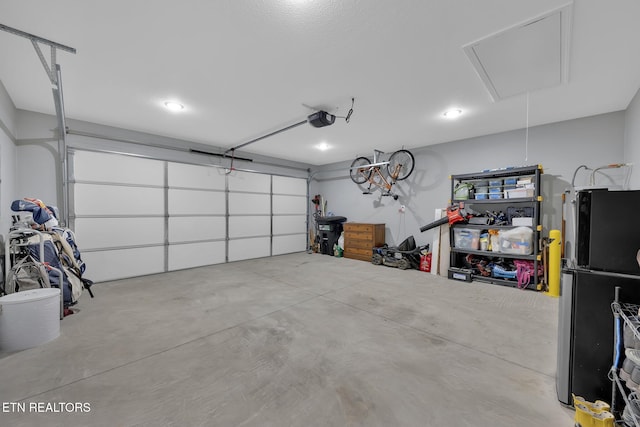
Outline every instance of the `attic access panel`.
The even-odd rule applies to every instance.
[[[463,48],[492,97],[496,101],[516,95],[566,83],[568,79],[568,66],[571,14],[572,4],[540,16],[467,45]]]

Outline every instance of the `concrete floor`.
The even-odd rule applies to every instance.
[[[417,271],[403,271],[359,261],[302,253],[193,269],[95,285],[95,300],[84,293],[77,313],[62,320],[60,338],[36,348],[0,356],[0,426],[394,426],[482,427],[573,426],[573,413],[557,402],[555,390],[557,300],[539,293],[480,283],[460,283]],[[81,403],[85,411],[65,412],[71,407],[60,402]],[[18,402],[25,403],[25,411],[6,405]],[[30,403],[43,405],[30,413]]]

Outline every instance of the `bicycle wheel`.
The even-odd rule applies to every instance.
[[[367,182],[372,172],[369,166],[371,164],[370,160],[364,157],[357,157],[352,163],[350,169],[350,176],[353,182],[357,184],[362,184]]]
[[[414,157],[410,151],[402,149],[395,152],[390,156],[387,167],[388,175],[398,181],[406,179],[412,172],[414,168]]]

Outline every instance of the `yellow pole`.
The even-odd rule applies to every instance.
[[[561,248],[562,244],[561,237],[561,230],[550,230],[549,235],[550,242],[548,246],[549,248],[548,271],[549,286],[548,295],[554,297],[559,297],[560,293],[560,281],[561,259]]]

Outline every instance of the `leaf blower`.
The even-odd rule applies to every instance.
[[[447,216],[437,220],[424,226],[420,228],[420,231],[423,232],[442,225],[447,224],[452,225],[459,222],[466,221],[467,216],[463,209],[463,204],[450,205],[452,206],[447,207]]]

